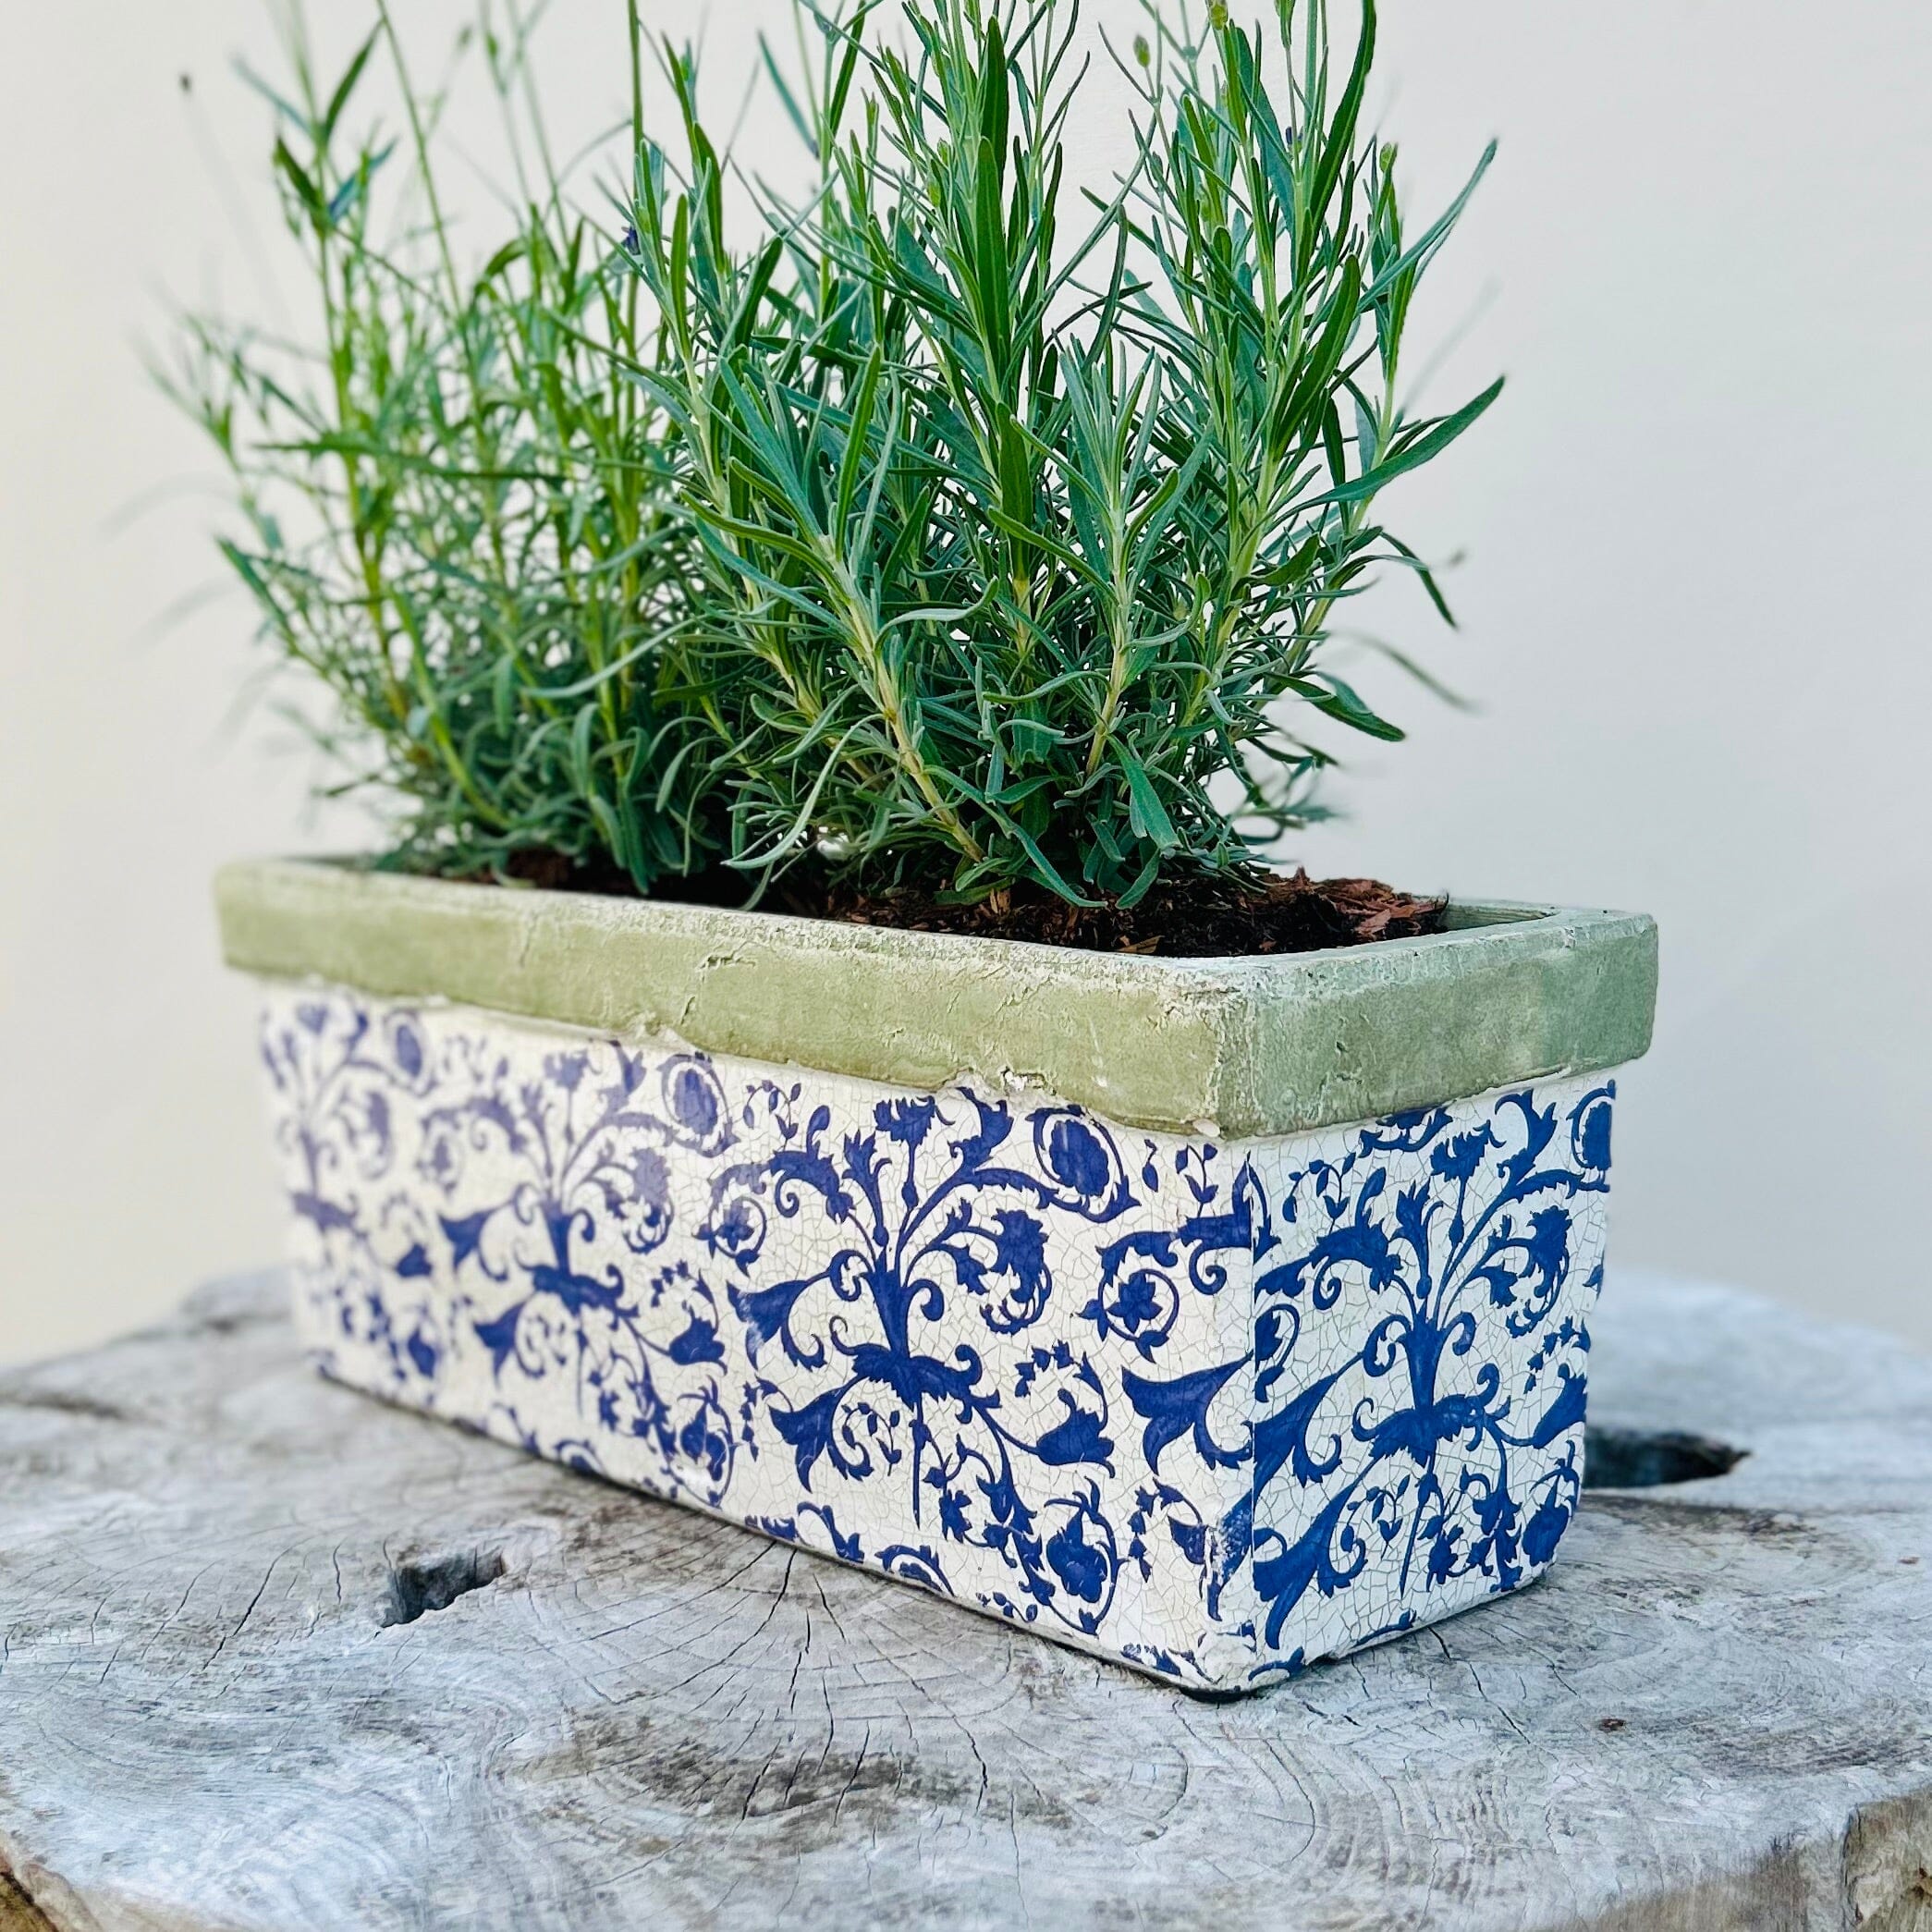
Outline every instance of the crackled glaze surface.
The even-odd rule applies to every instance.
[[[324,988],[272,988],[263,1042],[296,1228],[300,1322],[324,1370],[346,1382],[1204,1689],[1243,1688],[1465,1608],[1536,1575],[1552,1556],[1579,1495],[1589,1314],[1601,1278],[1614,1083],[1565,1081],[1345,1130],[1235,1144],[1122,1129],[1070,1107],[962,1088],[933,1094],[603,1038],[460,1008],[418,1008]]]

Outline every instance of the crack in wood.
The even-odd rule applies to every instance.
[[[58,1932],[52,1921],[41,1911],[6,1865],[4,1861],[0,1861],[0,1932]]]

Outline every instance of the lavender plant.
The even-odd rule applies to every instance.
[[[804,858],[862,881],[971,900],[1027,889],[1131,906],[1158,883],[1235,876],[1312,809],[1316,721],[1400,738],[1329,664],[1335,612],[1388,565],[1412,572],[1448,617],[1426,566],[1376,515],[1384,486],[1446,450],[1494,400],[1499,384],[1447,416],[1410,416],[1400,400],[1403,342],[1415,290],[1471,191],[1417,235],[1406,230],[1393,165],[1363,119],[1376,37],[1372,0],[1340,54],[1324,0],[1278,0],[1262,27],[1148,4],[1146,34],[1119,51],[1084,29],[1076,0],[850,0],[836,12],[801,4],[802,60],[769,74],[810,164],[789,190],[741,182],[705,121],[693,58],[672,44],[654,50],[672,111],[662,140],[646,112],[645,36],[630,5],[634,168],[618,209],[581,213],[544,166],[515,237],[474,275],[459,275],[434,190],[428,113],[412,107],[408,157],[425,212],[426,263],[404,262],[372,239],[373,191],[392,151],[370,141],[336,157],[342,113],[373,51],[399,52],[388,19],[327,97],[301,77],[276,166],[322,289],[326,349],[307,389],[281,379],[256,341],[200,328],[202,414],[234,463],[251,539],[227,546],[283,653],[324,676],[377,782],[411,801],[406,856],[448,868],[499,867],[535,849],[616,862],[643,890],[710,865],[758,884]],[[1070,183],[1067,128],[1090,62],[1114,55],[1133,86],[1132,165],[1104,189]],[[520,47],[485,41],[505,98],[520,87]],[[270,499],[293,491],[314,534],[292,544]]]

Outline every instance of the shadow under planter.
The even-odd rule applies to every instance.
[[[1467,1608],[1547,1568],[1581,1496],[1589,1315],[1602,1279],[1616,1068],[1646,1049],[1657,979],[1655,928],[1628,915],[1469,907],[1437,937],[1283,960],[1158,961],[738,913],[377,876],[345,866],[281,863],[231,869],[219,888],[229,959],[265,981],[263,1053],[298,1238],[299,1321],[324,1371],[357,1387],[896,1578],[1203,1691],[1243,1690]]]

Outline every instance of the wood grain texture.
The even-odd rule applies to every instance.
[[[1460,1620],[1236,1704],[1204,1705],[894,1585],[545,1465],[319,1383],[296,1360],[272,1277],[203,1291],[177,1321],[94,1354],[0,1377],[0,1927],[33,1907],[62,1932],[322,1932],[338,1926],[1185,1926],[1288,1928],[1932,1928],[1932,1366],[1868,1334],[1812,1324],[1729,1291],[1615,1279],[1600,1317],[1596,1418],[1638,1427],[1695,1429],[1752,1450],[1730,1474],[1674,1488],[1593,1493],[1547,1583]]]

